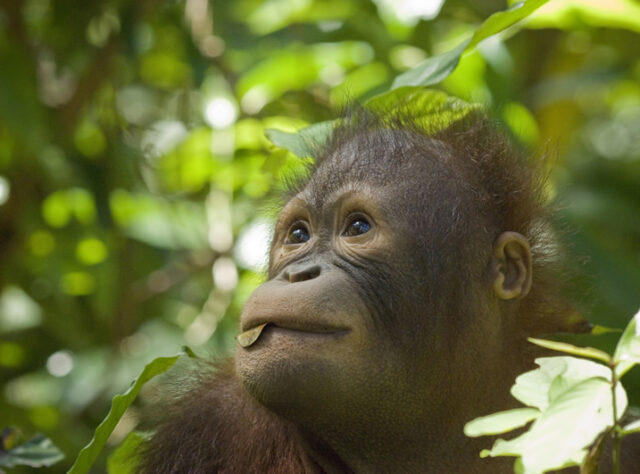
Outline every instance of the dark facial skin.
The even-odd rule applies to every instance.
[[[436,143],[421,143],[431,151],[431,157],[408,146],[395,160],[380,158],[374,162],[362,152],[370,145],[366,135],[341,145],[317,168],[306,186],[285,205],[277,222],[270,255],[269,280],[254,292],[242,314],[241,331],[267,323],[256,343],[237,350],[236,369],[247,391],[267,408],[297,424],[319,450],[320,460],[328,452],[355,472],[415,472],[459,466],[460,456],[447,448],[452,441],[469,448],[469,466],[476,465],[478,452],[462,434],[462,424],[475,416],[489,412],[492,405],[505,406],[513,370],[504,368],[504,330],[499,314],[499,302],[525,297],[531,284],[531,255],[527,239],[517,232],[478,231],[474,247],[460,249],[459,233],[468,231],[455,214],[455,208],[473,205],[461,190],[468,184],[457,176]],[[449,265],[447,253],[453,258],[470,254],[464,275],[455,264]],[[471,319],[462,298],[473,299],[483,316]],[[496,396],[493,386],[502,388],[504,394]],[[328,460],[324,469],[332,470]]]

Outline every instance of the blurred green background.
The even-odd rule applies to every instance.
[[[226,354],[232,349],[239,311],[249,294],[262,279],[274,197],[282,177],[301,163],[293,156],[264,139],[264,128],[291,130],[332,117],[348,99],[364,99],[387,89],[394,77],[432,55],[454,48],[491,14],[507,7],[505,0],[286,0],[182,1],[160,0],[100,0],[84,2],[50,0],[0,1],[0,427],[16,426],[27,439],[37,431],[48,435],[68,456],[51,471],[64,472],[106,412],[113,394],[123,391],[152,357],[175,354],[185,343],[201,354]],[[439,87],[462,98],[484,103],[525,149],[556,154],[550,190],[560,205],[564,238],[582,277],[577,295],[592,322],[622,328],[640,304],[640,3],[636,0],[553,0],[528,20],[482,43]],[[110,439],[115,445],[137,424],[139,412],[132,408]],[[640,404],[640,391],[631,393],[633,403]]]

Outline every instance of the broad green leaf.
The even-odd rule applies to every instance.
[[[472,111],[480,109],[478,104],[471,104],[440,91],[421,87],[402,87],[374,97],[364,103],[366,108],[375,111],[392,114],[399,111],[404,112],[422,125],[427,133],[432,134],[437,133],[453,123],[463,118]]]
[[[396,77],[392,85],[391,90],[406,86],[426,86],[435,84],[440,82],[450,75],[459,63],[461,56],[468,46],[471,40],[467,40],[454,49],[450,51],[431,57],[427,59],[413,69],[405,72]]]
[[[547,470],[580,464],[587,454],[587,447],[592,444],[600,433],[612,426],[612,412],[611,389],[609,381],[601,377],[592,377],[566,387],[561,393],[557,394],[527,432],[511,441],[497,440],[492,449],[481,453],[485,456],[522,456],[522,473],[540,473]],[[620,386],[616,396],[620,414],[626,409],[627,403],[626,393]]]
[[[616,365],[616,372],[619,377],[623,376],[624,374],[636,364],[640,364],[640,309],[631,320],[625,329],[617,345],[614,355],[614,362]]]
[[[496,13],[487,18],[479,28],[475,31],[467,48],[468,49],[472,48],[485,39],[502,31],[529,16],[540,7],[550,0],[524,0],[513,4],[507,10]]]
[[[8,468],[18,466],[27,466],[35,468],[51,466],[64,458],[64,454],[56,447],[50,439],[42,435],[38,435],[25,443],[17,446],[7,452],[0,452],[0,466]]]
[[[302,158],[315,156],[317,152],[327,141],[335,125],[334,121],[324,121],[309,126],[296,133],[290,133],[274,129],[267,129],[265,132],[268,138],[277,146],[288,149],[296,155]]]
[[[107,472],[110,474],[135,474],[138,470],[138,460],[136,456],[140,451],[141,446],[148,438],[148,434],[137,431],[131,431],[120,444],[116,450],[111,454],[107,460]]]
[[[465,425],[464,430],[465,436],[474,437],[489,435],[493,435],[510,431],[520,427],[533,420],[539,416],[540,411],[534,408],[519,408],[496,413],[491,415],[480,417],[473,420]]]
[[[401,111],[415,119],[422,125],[427,133],[437,133],[454,122],[461,119],[470,112],[479,108],[478,104],[471,104],[450,96],[444,92],[418,87],[402,87],[374,97],[365,102],[364,106],[372,111],[390,114]],[[291,133],[273,129],[266,129],[267,137],[276,145],[289,150],[299,157],[314,156],[328,140],[338,121],[325,121],[307,127],[296,133]]]
[[[169,370],[179,358],[181,354],[170,357],[159,357],[147,364],[142,372],[125,393],[117,395],[113,398],[111,408],[105,419],[100,424],[96,429],[93,437],[89,444],[82,449],[68,473],[73,474],[88,473],[104,446],[108,438],[119,421],[127,409],[133,402],[144,385],[152,378]]]
[[[640,419],[638,419],[628,424],[622,428],[622,433],[623,435],[627,435],[640,432]]]
[[[570,344],[561,342],[532,338],[528,338],[529,342],[545,348],[578,356],[600,360],[608,365],[611,360],[611,356],[605,352],[595,348],[589,347],[580,347]]]
[[[574,385],[586,379],[597,377],[609,380],[611,376],[610,370],[601,364],[586,360],[563,356],[538,358],[536,362],[540,368],[522,374],[516,378],[516,382],[511,389],[511,394],[522,403],[545,411],[550,403],[550,395],[555,395],[564,387]]]
[[[450,51],[427,59],[416,67],[396,77],[392,86],[392,90],[403,86],[420,85],[424,86],[434,84],[443,80],[454,70],[458,63],[462,54],[475,46],[481,41],[502,31],[528,16],[549,0],[528,0],[523,2],[518,2],[506,10],[493,14],[476,30],[471,38]]]

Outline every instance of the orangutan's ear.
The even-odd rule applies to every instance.
[[[494,245],[492,261],[493,288],[498,298],[505,300],[523,298],[529,293],[532,281],[532,259],[530,246],[526,238],[517,232],[504,232],[497,239]]]

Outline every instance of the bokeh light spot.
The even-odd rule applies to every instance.
[[[76,256],[78,260],[87,265],[93,265],[101,262],[105,260],[108,254],[107,248],[101,240],[94,238],[87,238],[79,242],[76,249]]]
[[[0,206],[7,202],[8,199],[10,194],[10,184],[8,180],[2,176],[0,176]]]
[[[227,98],[223,97],[216,97],[208,102],[205,107],[204,116],[208,124],[217,129],[223,129],[232,125],[235,121],[237,117],[237,112],[235,104]]]
[[[245,228],[240,235],[234,250],[234,254],[238,262],[242,267],[256,271],[264,271],[268,260],[269,243],[273,232],[273,227],[271,223],[265,220],[256,220]]]
[[[232,291],[237,286],[238,280],[238,273],[234,262],[230,258],[222,257],[216,260],[213,266],[212,273],[213,271],[213,279],[216,287],[223,291]]]
[[[56,377],[62,377],[68,374],[73,368],[73,358],[70,352],[62,350],[63,351],[58,351],[49,356],[46,363],[46,367],[48,372],[52,375]]]

